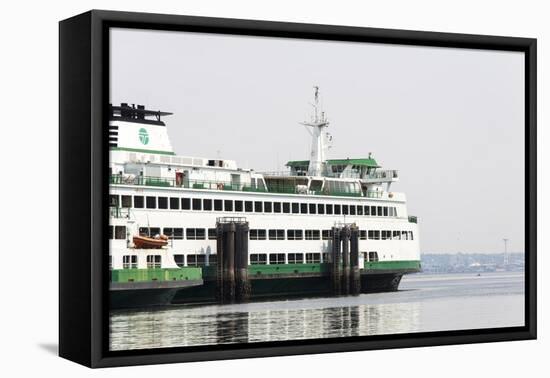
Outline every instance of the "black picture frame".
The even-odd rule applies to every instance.
[[[59,25],[59,220],[59,356],[90,367],[101,367],[288,355],[427,346],[535,339],[537,326],[536,309],[536,82],[536,39],[493,36],[290,23],[93,10],[62,21]],[[525,53],[525,267],[525,326],[519,327],[325,339],[177,348],[169,348],[114,352],[108,350],[108,271],[105,251],[108,247],[107,237],[108,157],[108,138],[102,127],[108,123],[109,55],[108,29],[113,27],[163,30],[360,42],[513,51]]]

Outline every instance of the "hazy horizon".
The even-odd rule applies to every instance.
[[[309,118],[314,84],[319,86],[334,143],[328,158],[366,157],[371,151],[383,169],[399,169],[400,181],[392,185],[392,190],[406,193],[409,213],[419,217],[421,251],[448,253],[503,253],[503,238],[509,238],[509,252],[524,250],[524,54],[515,52],[357,43],[137,30],[111,29],[111,103],[128,102],[175,113],[165,119],[174,149],[178,154],[236,160],[239,166],[260,171],[282,170],[287,160],[308,160],[311,137],[299,122]]]

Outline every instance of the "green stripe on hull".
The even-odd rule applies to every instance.
[[[369,262],[365,262],[364,269],[369,270],[421,270],[421,262],[417,260],[411,260],[409,261],[387,261]]]
[[[117,283],[130,282],[171,281],[199,280],[202,279],[202,269],[197,267],[185,267],[183,268],[177,268],[173,269],[167,268],[141,269],[129,269],[111,270],[111,282]]]

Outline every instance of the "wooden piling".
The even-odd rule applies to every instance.
[[[342,257],[342,294],[347,295],[350,291],[350,258],[349,249],[350,233],[350,229],[348,226],[344,226],[341,230],[341,235],[340,237],[342,241],[342,253],[341,251]]]
[[[361,291],[361,282],[359,262],[359,230],[356,226],[352,226],[350,230],[350,253],[351,275],[350,290],[351,294],[355,295],[359,295]]]
[[[340,266],[341,262],[341,249],[340,229],[336,227],[332,227],[332,233],[331,260],[331,275],[333,287],[333,291],[334,295],[341,295],[341,270]]]
[[[236,298],[237,302],[245,302],[250,299],[251,287],[248,275],[248,244],[249,230],[248,223],[236,223],[235,248],[235,272],[236,278]]]

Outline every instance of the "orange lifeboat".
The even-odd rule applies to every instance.
[[[153,238],[145,236],[133,236],[133,242],[136,249],[159,249],[164,246],[168,245],[168,237],[165,235],[161,235],[157,238]]]

